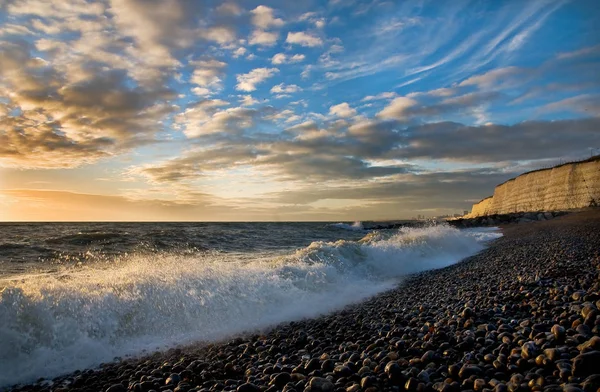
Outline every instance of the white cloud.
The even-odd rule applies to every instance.
[[[280,71],[276,68],[257,68],[245,74],[238,74],[236,78],[238,82],[235,89],[242,91],[248,91],[248,92],[256,90],[256,85],[262,82],[271,77],[276,73]]]
[[[204,31],[203,35],[206,39],[211,40],[223,45],[231,42],[235,40],[236,36],[235,32],[232,27],[228,26],[218,26],[209,28]]]
[[[302,46],[311,47],[319,46],[323,44],[321,38],[315,36],[305,32],[288,32],[286,42],[292,44],[297,44]]]
[[[246,54],[247,50],[245,47],[240,47],[236,49],[232,54],[233,57],[236,58],[240,57]]]
[[[564,52],[560,53],[555,57],[560,60],[563,59],[569,59],[574,58],[583,57],[600,53],[600,45],[594,45],[596,46],[587,47],[574,51],[568,52]]]
[[[411,98],[421,96],[444,97],[449,97],[457,93],[457,89],[455,88],[450,88],[442,87],[444,88],[440,88],[423,92],[413,92],[406,95],[407,97]]]
[[[190,78],[190,82],[197,85],[202,86],[206,86],[218,84],[222,81],[220,77],[223,73],[223,69],[227,64],[224,62],[212,59],[211,60],[201,61],[194,61],[190,62],[190,65],[198,66],[193,72]]]
[[[251,11],[252,17],[252,22],[255,27],[262,29],[267,29],[271,27],[280,27],[284,25],[284,21],[282,19],[274,17],[273,12],[274,10],[268,6],[260,5]]]
[[[255,109],[243,107],[234,107],[223,109],[220,107],[228,105],[228,102],[221,100],[206,100],[198,103],[175,117],[175,123],[183,132],[189,138],[194,138],[203,135],[218,133],[236,133],[243,129],[248,128],[254,125],[254,121],[259,113]]]
[[[213,93],[210,89],[202,87],[195,87],[191,90],[195,95],[202,96],[209,96],[213,94]]]
[[[283,84],[285,83],[281,83],[271,88],[270,92],[272,93],[281,94],[288,94],[297,92],[302,90],[300,87],[294,84],[288,85]]]
[[[395,97],[398,95],[394,92],[383,92],[376,95],[370,95],[365,97],[360,101],[370,101],[379,100],[390,99]]]
[[[270,32],[262,30],[254,30],[249,39],[249,44],[254,45],[271,46],[276,44],[279,34],[278,32]]]
[[[316,12],[306,12],[300,16],[298,20],[301,21],[308,21],[312,23],[314,23],[316,28],[322,28],[324,27],[326,22],[325,18],[319,17],[318,17]]]
[[[306,79],[311,76],[310,75],[310,74],[313,68],[313,65],[309,64],[307,65],[306,65],[301,73],[301,77],[304,79]]]
[[[301,54],[295,54],[289,58],[289,62],[293,62],[292,63],[296,62],[300,62],[304,60],[305,59],[305,55]]]
[[[406,110],[417,105],[417,101],[410,98],[404,97],[397,97],[387,106],[381,111],[376,115],[382,118],[403,119],[406,117]]]
[[[355,116],[357,112],[354,108],[351,108],[349,104],[345,102],[344,102],[337,105],[335,105],[331,106],[329,110],[329,114],[335,116],[345,118]]]
[[[287,55],[283,53],[277,53],[272,57],[271,62],[274,64],[296,63],[302,61],[305,59],[305,55],[301,54],[297,54],[290,56]]]
[[[251,106],[256,104],[260,102],[259,101],[250,95],[244,95],[242,96],[241,97],[240,102],[242,106]]]
[[[522,74],[526,72],[523,68],[512,66],[507,67],[495,69],[480,75],[473,76],[461,82],[458,86],[465,86],[474,85],[480,88],[490,88],[499,83],[505,82],[508,79],[512,79],[516,75]]]
[[[216,9],[218,13],[226,15],[232,15],[237,16],[241,15],[243,10],[242,10],[240,6],[234,3],[230,2],[226,2],[217,7]]]
[[[284,54],[282,53],[278,53],[274,55],[271,60],[272,64],[284,64],[286,61],[287,56]]]

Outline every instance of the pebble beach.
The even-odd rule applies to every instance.
[[[483,251],[452,266],[411,276],[398,287],[358,304],[319,318],[282,324],[267,331],[238,337],[216,344],[182,347],[136,359],[128,359],[25,386],[13,386],[13,391],[171,391],[175,392],[194,391],[384,391],[439,392],[474,391],[519,392],[534,391],[595,392],[600,388],[600,210],[591,210],[558,217],[552,220],[502,226],[503,235]]]

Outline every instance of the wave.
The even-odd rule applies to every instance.
[[[96,231],[94,232],[83,232],[72,234],[51,238],[46,240],[46,243],[51,244],[59,244],[84,245],[88,245],[96,243],[100,243],[108,241],[117,240],[123,238],[124,233],[100,232]]]
[[[110,264],[86,265],[44,275],[32,275],[24,279],[0,282],[0,320],[0,364],[0,386],[33,381],[41,377],[52,377],[79,369],[93,367],[113,359],[186,343],[217,340],[239,333],[254,331],[282,322],[317,316],[356,302],[395,286],[403,276],[434,268],[446,267],[483,249],[486,240],[498,237],[498,232],[461,231],[445,225],[426,228],[403,229],[392,235],[371,235],[360,241],[316,242],[292,254],[271,258],[256,257],[250,261],[240,261],[231,255],[212,253],[198,255],[164,254],[137,256],[116,259]]]
[[[331,224],[331,226],[341,229],[348,230],[356,231],[360,231],[365,230],[362,223],[363,222],[357,221],[352,224],[351,225],[346,223],[339,223]]]

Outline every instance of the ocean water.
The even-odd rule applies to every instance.
[[[375,231],[365,230],[368,225],[347,223],[44,223],[0,224],[0,387],[54,377],[74,370],[93,367],[119,357],[133,356],[182,344],[215,341],[232,335],[259,330],[282,322],[317,316],[346,306],[396,286],[406,275],[453,264],[482,250],[488,241],[502,235],[494,228],[460,230],[441,225]]]

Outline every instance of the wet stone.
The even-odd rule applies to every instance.
[[[128,390],[121,384],[115,384],[106,389],[106,392],[125,392]]]
[[[589,376],[593,374],[597,374],[600,370],[600,351],[592,351],[585,353],[581,354],[574,358],[572,372],[574,376],[583,377]]]
[[[325,392],[334,390],[335,387],[333,383],[327,379],[324,378],[314,377],[309,381],[309,387],[314,391],[321,391]]]
[[[261,390],[259,387],[251,383],[246,383],[241,385],[235,390],[238,392],[260,392]]]
[[[459,378],[464,379],[474,375],[477,376],[482,374],[483,373],[481,368],[475,365],[468,364],[464,364],[461,368],[458,374]]]

